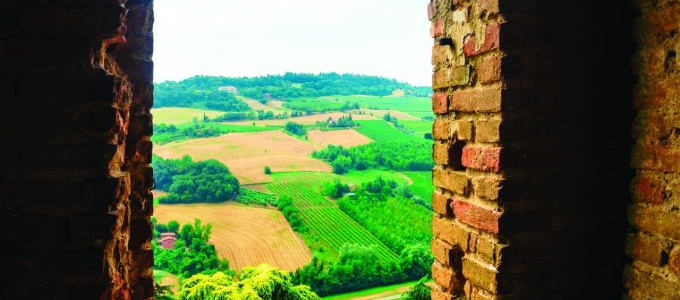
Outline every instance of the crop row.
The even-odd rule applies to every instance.
[[[359,224],[354,221],[337,207],[319,207],[317,208],[308,208],[302,209],[302,213],[303,221],[310,230],[337,253],[344,244],[356,244],[366,246],[375,246],[379,257],[385,260],[394,260],[398,259],[397,255],[384,245],[374,236]]]
[[[269,189],[280,196],[288,196],[292,198],[295,206],[302,208],[312,206],[324,206],[331,205],[332,203],[316,191],[314,185],[304,181],[294,181],[273,183],[268,185]]]

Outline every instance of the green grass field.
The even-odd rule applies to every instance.
[[[356,298],[360,298],[371,299],[370,296],[376,296],[373,299],[398,295],[403,293],[417,283],[419,281],[412,281],[408,282],[385,286],[368,289],[354,292],[347,293],[328,296],[321,299],[326,300],[347,300]]]
[[[218,130],[221,134],[245,132],[255,132],[275,130],[280,129],[280,127],[272,126],[260,126],[242,125],[226,124],[222,123],[200,122],[201,125]],[[192,123],[186,123],[177,125],[178,130],[175,132],[167,132],[153,135],[151,139],[154,143],[161,145],[176,141],[180,141],[195,138],[201,138],[199,137],[190,137],[181,132],[185,129],[189,129],[195,125]]]
[[[385,121],[381,120],[362,120],[356,121],[360,126],[355,129],[359,132],[376,141],[403,141],[418,140],[420,141],[425,140],[421,137],[417,137],[413,135],[410,135],[396,128],[390,124]]]
[[[434,187],[432,183],[432,172],[426,171],[420,172],[402,172],[407,176],[413,180],[413,184],[409,188],[413,194],[419,196],[427,203],[431,203],[432,199],[432,194],[434,191]]]
[[[412,130],[416,136],[421,137],[426,133],[430,133],[432,132],[432,128],[433,122],[431,121],[422,121],[402,120],[397,121],[402,124],[408,129]]]
[[[432,109],[431,104],[431,99],[428,97],[395,97],[387,96],[383,97],[377,96],[371,96],[356,95],[352,96],[336,96],[340,101],[357,102],[362,108],[373,109],[378,109],[382,110],[386,109],[395,110],[403,112],[414,112],[431,113]]]
[[[329,200],[320,194],[319,188],[322,182],[334,180],[340,176],[329,173],[307,172],[298,172],[294,173],[273,173],[274,183],[267,184],[267,188],[278,196],[290,196],[293,200],[293,204],[300,209],[304,226],[308,228],[309,232],[302,234],[303,239],[320,258],[327,260],[335,259],[341,247],[345,244],[357,244],[367,246],[375,246],[379,257],[385,260],[397,260],[398,256],[388,248],[366,229],[341,211],[333,201]],[[365,176],[358,175],[357,179]]]
[[[179,124],[191,122],[195,117],[199,120],[203,120],[204,112],[207,117],[212,118],[224,114],[224,112],[219,111],[189,108],[169,107],[164,108],[156,108],[151,110],[153,117],[153,122],[156,124]]]

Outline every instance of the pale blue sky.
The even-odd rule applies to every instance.
[[[196,75],[251,76],[282,73],[287,71],[312,73],[327,72],[352,73],[385,76],[418,85],[431,85],[430,57],[432,41],[429,35],[429,23],[426,12],[427,1],[422,0],[181,0],[155,0],[155,81],[177,80]]]

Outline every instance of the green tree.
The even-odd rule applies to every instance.
[[[270,167],[269,166],[265,166],[264,169],[264,174],[272,174],[272,171]]]
[[[425,284],[430,280],[427,276],[421,279],[405,293],[402,296],[401,300],[431,300],[431,289]]]

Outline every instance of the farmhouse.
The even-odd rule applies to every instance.
[[[231,93],[235,95],[238,95],[238,88],[233,86],[223,86],[218,88],[219,91],[223,91]]]
[[[161,247],[164,249],[174,249],[174,245],[177,239],[177,235],[175,233],[171,232],[167,232],[165,233],[161,233],[160,239]]]

